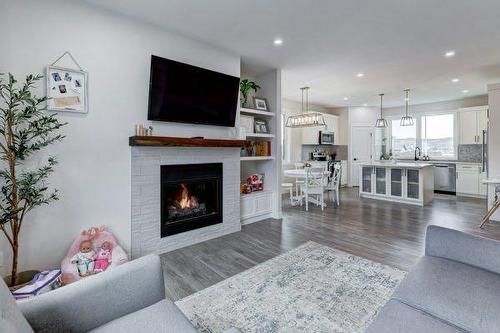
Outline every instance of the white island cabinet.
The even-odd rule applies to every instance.
[[[373,162],[362,164],[360,170],[360,196],[370,198],[382,200],[408,203],[422,206],[432,201],[434,190],[434,178],[433,165],[428,163],[414,162],[399,163],[389,162]]]

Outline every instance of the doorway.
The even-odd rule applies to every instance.
[[[367,126],[353,126],[351,133],[351,186],[359,186],[359,182],[360,164],[367,163],[371,162],[373,155],[373,127]]]

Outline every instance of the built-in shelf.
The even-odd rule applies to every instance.
[[[275,136],[274,134],[258,133],[249,133],[245,135],[247,136],[245,137],[250,138],[274,138]]]
[[[257,191],[245,194],[241,193],[240,196],[242,199],[245,198],[249,198],[262,195],[271,194],[274,192],[270,190],[264,190],[262,191]]]
[[[244,156],[240,158],[242,162],[243,161],[252,161],[269,160],[274,160],[274,156]]]
[[[240,113],[251,115],[255,115],[269,117],[273,117],[274,115],[274,113],[272,112],[259,110],[247,108],[240,108]]]

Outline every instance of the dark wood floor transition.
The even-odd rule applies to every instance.
[[[495,239],[500,239],[500,224],[489,224],[483,229],[478,229],[478,225],[486,210],[486,200],[466,198],[444,195],[437,195],[431,205],[424,207],[365,199],[359,199],[356,189],[342,189],[342,204],[337,207],[330,205],[323,211],[314,205],[307,213],[303,208],[289,206],[284,199],[283,220],[267,220],[242,227],[242,232],[236,233],[167,253],[162,255],[167,293],[174,301],[205,288],[309,241],[313,241],[382,263],[408,270],[423,253],[423,243],[426,225],[435,224],[471,232]]]

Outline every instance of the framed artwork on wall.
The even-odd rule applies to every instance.
[[[46,69],[47,95],[50,99],[47,102],[47,110],[54,111],[62,111],[82,113],[88,113],[88,72],[81,70],[77,70],[50,65]]]

